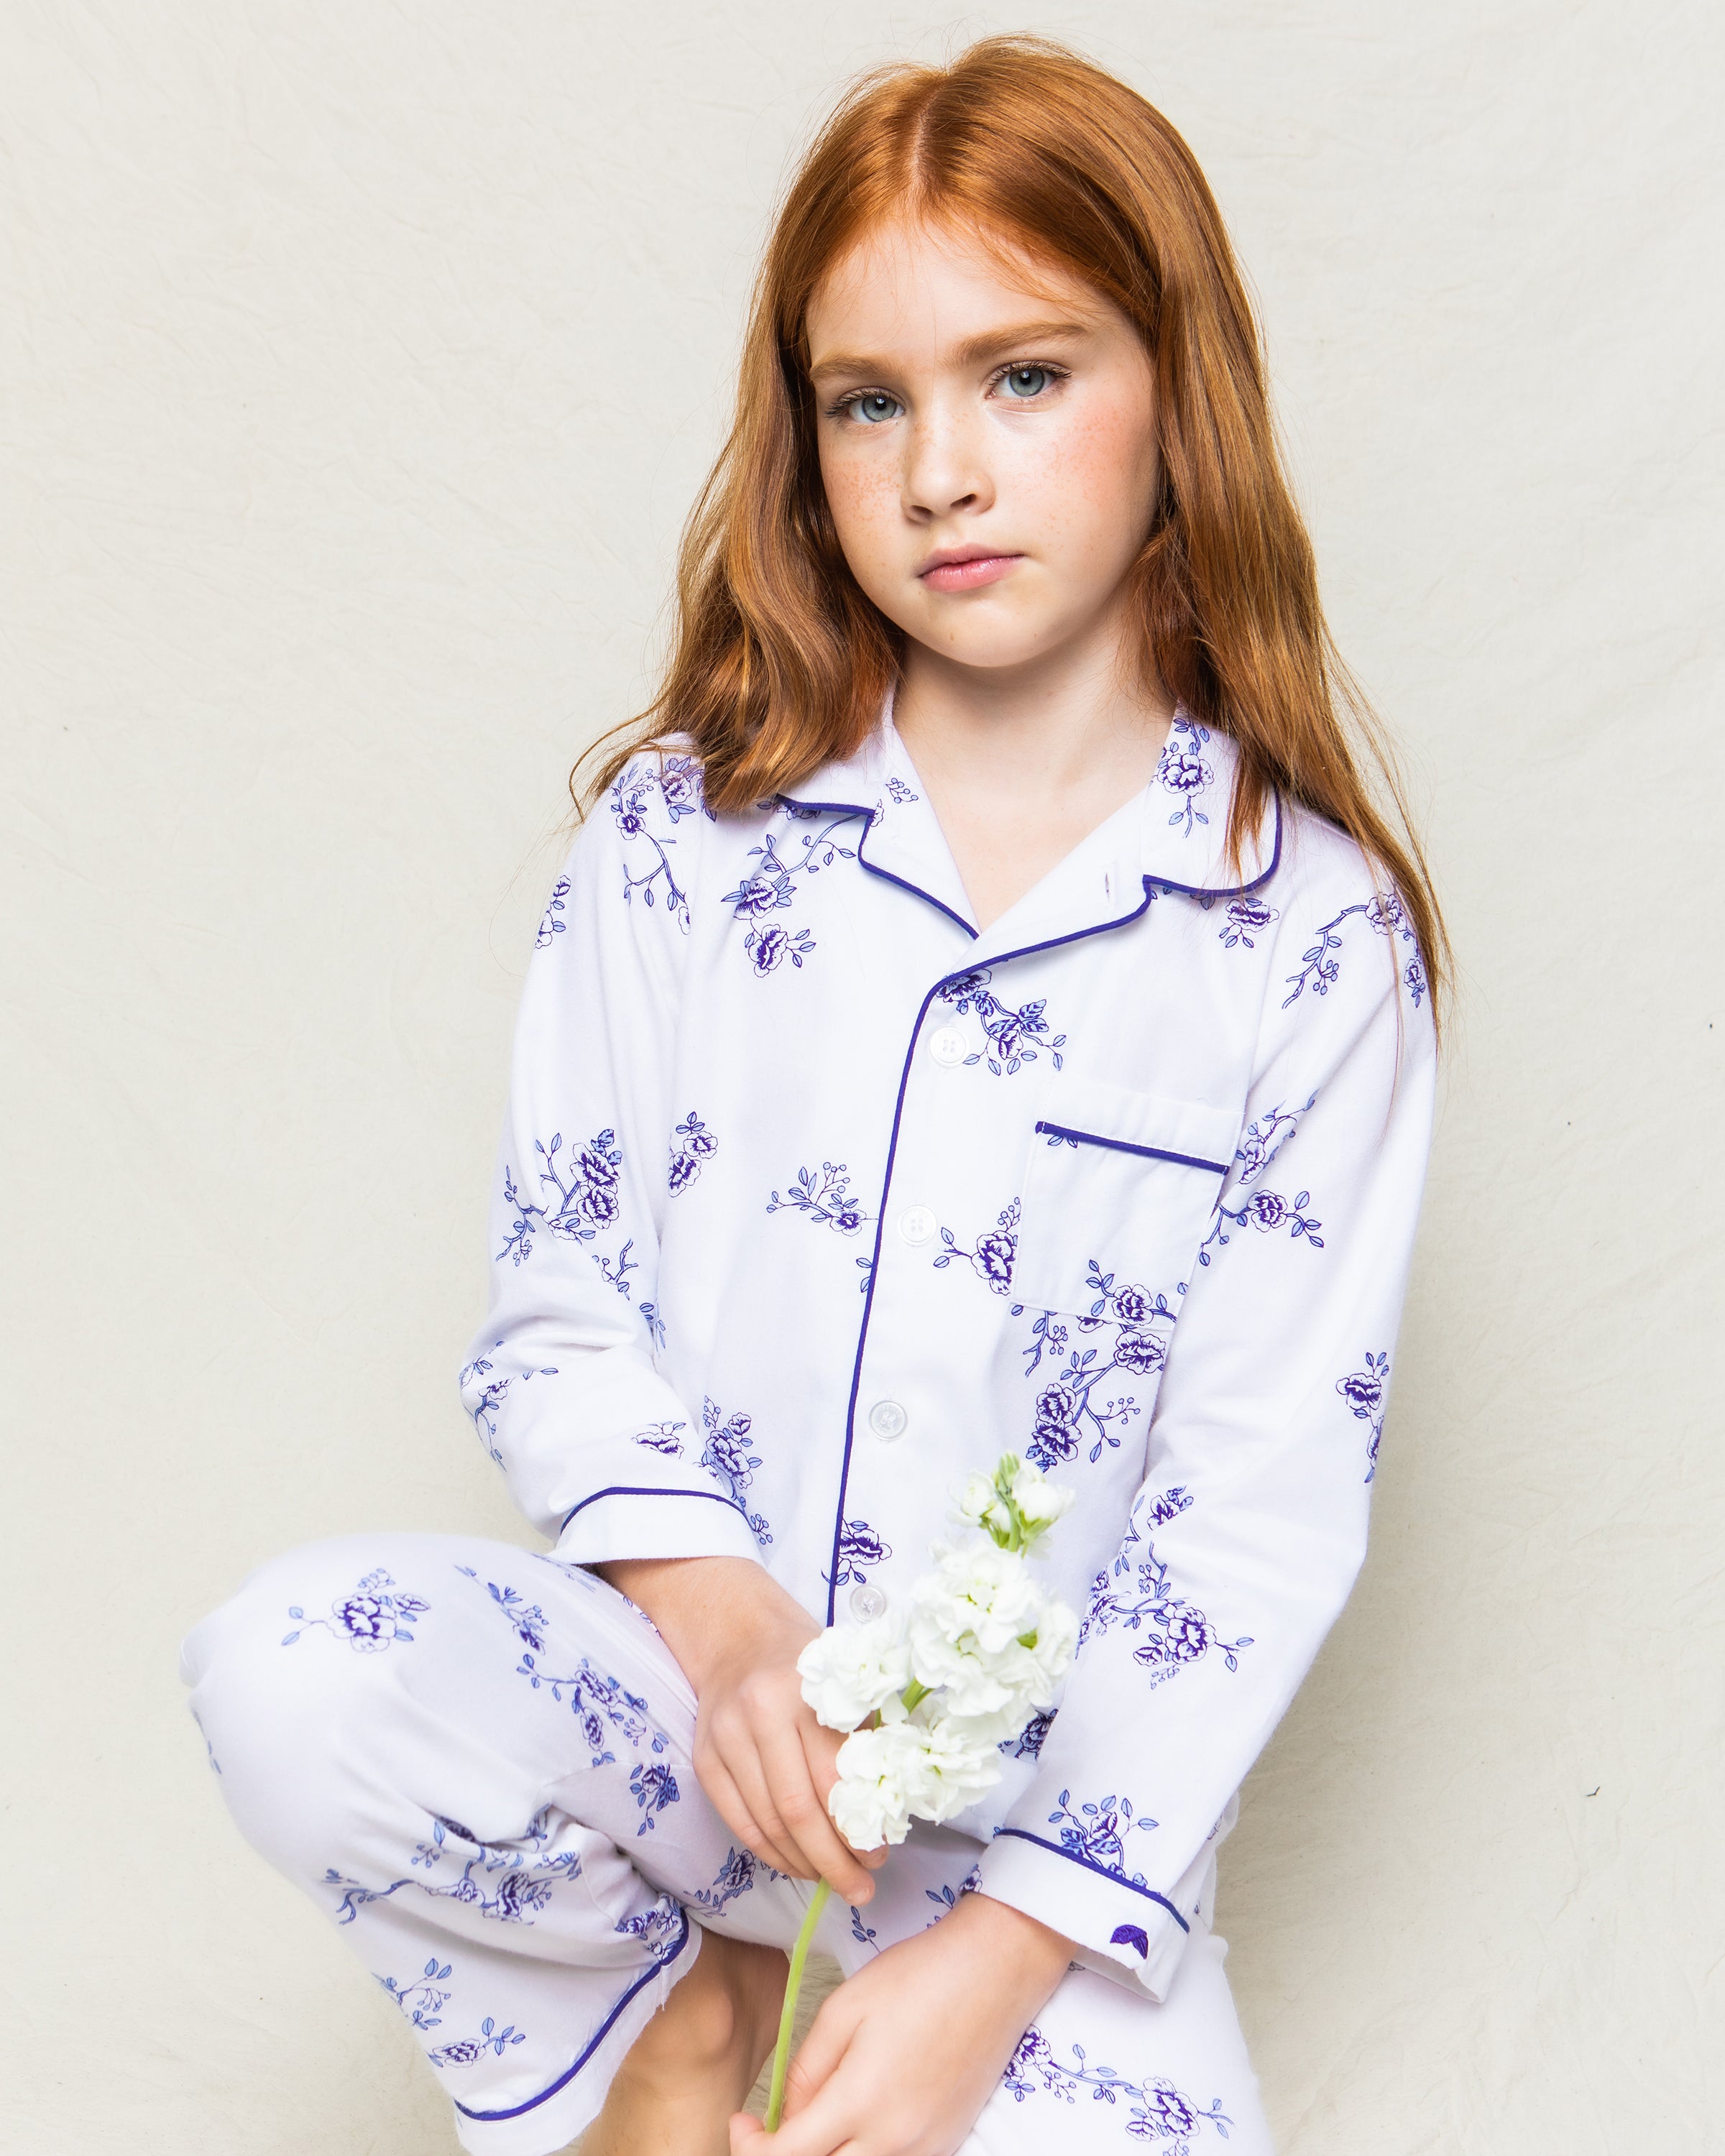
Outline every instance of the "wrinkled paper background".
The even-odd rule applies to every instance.
[[[553,865],[572,755],[643,697],[679,523],[722,428],[742,301],[787,154],[850,69],[1027,18],[761,0],[615,9],[583,1],[14,1],[0,18],[0,517],[8,1439],[7,2147],[34,2156],[328,2156],[454,2148],[440,2092],[397,2015],[312,1907],[250,1856],[227,1821],[175,1681],[177,1638],[257,1560],[297,1540],[376,1523],[523,1537],[454,1397],[454,1369],[482,1306],[483,1219],[517,983]],[[1074,38],[1163,105],[1200,155],[1260,296],[1288,443],[1342,643],[1400,732],[1464,964],[1463,995],[1363,1584],[1249,1789],[1221,1905],[1242,2011],[1286,2156],[1704,2156],[1720,2136],[1720,1054],[1722,12],[1707,0],[1386,6],[1382,0],[1051,0],[1027,25]]]

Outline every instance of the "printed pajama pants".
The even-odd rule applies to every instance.
[[[644,1613],[594,1574],[499,1543],[460,1537],[383,1533],[313,1543],[267,1563],[187,1639],[182,1670],[230,1810],[248,1840],[322,1907],[415,2031],[454,2103],[459,2140],[475,2156],[549,2156],[593,2120],[620,2059],[698,1953],[702,1929],[788,1948],[813,1892],[741,1849],[700,1790],[691,1763],[696,1702],[680,1667]],[[1165,2003],[1075,1966],[1036,2021],[963,2146],[963,2156],[1087,2156],[1147,2146],[1168,2156],[1270,2156],[1271,2144],[1224,1973],[1222,1942],[1196,1930]],[[877,1876],[875,1899],[861,1912],[830,1902],[816,1946],[850,1973],[953,1907],[981,1848],[972,1837],[920,1823]]]

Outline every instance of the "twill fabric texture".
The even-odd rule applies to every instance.
[[[860,751],[744,817],[711,814],[694,756],[675,745],[636,757],[592,809],[550,894],[522,994],[490,1219],[491,1307],[460,1374],[466,1412],[563,1579],[626,1558],[726,1555],[760,1563],[822,1623],[902,1607],[950,1517],[957,1481],[1013,1450],[1074,1491],[1043,1575],[1081,1616],[1080,1649],[1057,1704],[1008,1748],[999,1785],[944,1831],[968,1854],[955,1875],[1071,1938],[1086,1995],[1144,2015],[1144,2044],[1106,2061],[1126,2077],[1175,2010],[1234,2026],[1209,1914],[1236,1793],[1346,1599],[1361,1561],[1430,1130],[1435,1055],[1423,962],[1401,902],[1343,834],[1278,799],[1233,859],[1226,840],[1236,755],[1225,735],[1178,715],[1153,782],[983,932],[890,712]],[[431,1615],[393,1608],[391,1645],[349,1654],[444,1724],[459,1656],[432,1648]],[[604,1861],[582,1842],[521,1953],[553,1985],[588,1968],[548,1912]],[[293,1606],[337,1630],[397,1587],[359,1588],[376,1564]],[[1126,2132],[1126,2103],[1088,2084],[1019,2095],[1019,2113],[1058,2103]],[[713,1848],[660,1889],[705,1924]],[[685,1767],[646,1839],[664,1848],[701,1795]],[[204,1668],[198,1707],[208,1735],[226,1685],[218,1661]],[[644,1837],[624,1819],[615,1841],[639,1864]],[[434,1776],[423,1784],[420,1827],[439,1810]]]

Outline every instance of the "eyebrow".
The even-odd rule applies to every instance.
[[[1089,326],[1069,321],[1043,319],[1014,325],[968,339],[959,346],[952,357],[962,367],[982,365],[1008,352],[1050,340],[1079,338],[1089,334]],[[891,362],[872,355],[839,352],[824,357],[809,367],[810,379],[843,376],[866,377],[891,372]]]

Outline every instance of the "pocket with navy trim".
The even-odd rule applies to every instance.
[[[1207,1104],[1106,1086],[1067,1075],[1050,1085],[1032,1138],[1024,1189],[1011,1292],[1026,1307],[1087,1316],[1098,1312],[1111,1278],[1115,1294],[1129,1284],[1174,1307],[1178,1286],[1189,1280],[1233,1158],[1240,1122],[1238,1113]]]

